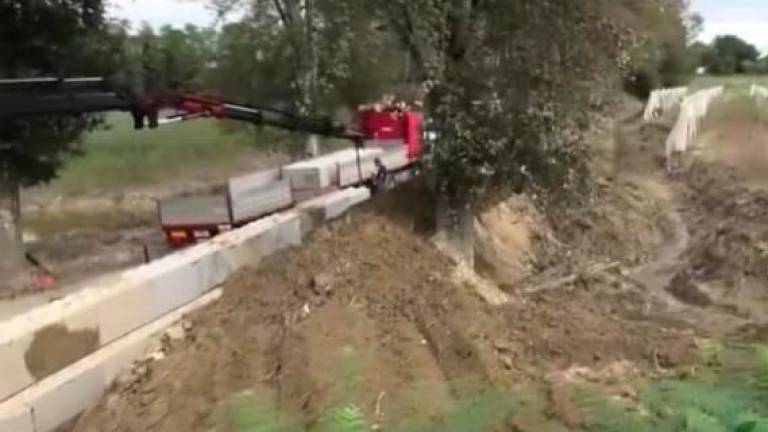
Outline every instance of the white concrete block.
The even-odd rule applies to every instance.
[[[97,402],[118,374],[130,367],[133,363],[146,349],[152,338],[161,333],[185,315],[220,298],[223,290],[219,289],[207,294],[177,310],[133,332],[66,368],[26,389],[12,398],[0,404],[0,426],[10,425],[23,427],[33,422],[34,428],[19,431],[50,432],[72,419]],[[30,413],[29,417],[25,417],[25,412]],[[7,429],[15,432],[17,429]],[[7,430],[0,428],[0,432]]]
[[[127,272],[125,276],[128,282],[117,290],[103,296],[95,307],[90,307],[91,311],[98,314],[100,340],[102,345],[110,342],[143,325],[195,299],[225,280],[229,273],[217,270],[213,255],[216,245],[209,242],[195,246],[191,250],[176,254],[143,267],[134,272]]]
[[[359,157],[359,168],[357,156],[351,160],[343,160],[338,163],[338,169],[339,185],[344,187],[360,183],[371,178],[376,173],[376,168],[374,162],[376,158],[380,158],[384,155],[384,151],[380,148],[371,148],[369,149],[361,149]]]
[[[35,343],[36,336],[52,328],[63,328],[70,332],[77,332],[83,330],[91,331],[98,334],[99,319],[93,309],[103,292],[95,287],[91,287],[78,294],[43,306],[0,323],[0,365],[2,369],[0,376],[0,402],[35,382],[37,379],[27,365],[27,353],[34,353],[33,345],[38,351],[42,342]],[[31,357],[42,358],[39,351]],[[111,281],[116,280],[109,278],[105,280]]]
[[[339,184],[338,165],[356,161],[357,156],[357,152],[354,148],[350,148],[327,154],[320,157],[298,162],[287,166],[283,168],[283,177],[291,180],[292,189],[320,189]]]
[[[257,218],[287,207],[293,203],[290,180],[276,180],[266,183],[262,183],[267,177],[258,175],[230,180],[228,190],[233,222],[237,224]]]
[[[289,212],[257,221],[241,229],[226,233],[216,238],[149,264],[121,273],[114,278],[98,280],[106,285],[90,287],[58,302],[46,305],[0,324],[0,364],[3,370],[0,376],[0,401],[7,399],[38,381],[27,364],[25,356],[38,332],[50,326],[63,327],[70,331],[88,330],[98,335],[98,341],[91,349],[97,349],[114,341],[150,322],[191,302],[222,283],[233,273],[244,266],[257,264],[263,257],[285,248],[300,244],[302,236],[302,227],[299,213]]]
[[[24,404],[18,403],[16,404],[0,405],[0,432],[35,432],[31,409]]]
[[[319,213],[324,220],[330,220],[338,217],[344,213],[351,207],[367,200],[370,198],[370,190],[364,187],[350,188],[337,191],[327,195],[322,196],[306,202],[299,205],[299,211],[312,215]]]
[[[74,418],[87,407],[96,404],[107,387],[104,375],[103,363],[98,361],[87,361],[75,368],[73,373],[55,375],[49,380],[42,381],[45,391],[34,392],[26,399],[26,403],[32,410],[36,432],[46,432],[53,431],[60,426]]]
[[[283,236],[287,229],[274,222],[286,223],[289,217],[271,218],[225,234],[210,242],[206,242],[133,270],[122,272],[118,277],[110,279],[107,287],[90,287],[61,301],[47,305],[0,324],[0,363],[4,370],[0,378],[0,402],[37,381],[26,365],[25,356],[37,332],[49,326],[62,326],[70,330],[88,329],[98,333],[98,344],[94,349],[109,343],[153,320],[190,302],[222,283],[235,271],[244,265],[257,262],[266,254],[300,241],[299,218],[294,214],[293,231]],[[243,253],[236,259],[221,253],[222,248],[233,248],[254,242],[258,245]]]
[[[31,342],[31,335],[25,337],[21,337],[15,340],[11,340],[0,345],[0,363],[2,370],[0,373],[0,401],[11,396],[31,384],[35,381],[34,377],[28,372],[25,360],[25,354],[29,347]]]
[[[242,267],[256,265],[265,257],[288,247],[301,243],[300,223],[298,215],[292,211],[286,214],[277,215],[262,221],[258,221],[232,233],[242,237],[237,241],[228,241],[227,245],[218,252],[217,257],[220,266],[231,268],[233,272]],[[218,237],[212,241],[219,241]]]
[[[367,188],[351,188],[349,193],[350,207],[355,206],[369,200],[371,197],[371,191]]]

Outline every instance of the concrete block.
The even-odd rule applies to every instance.
[[[0,405],[0,432],[35,432],[31,409],[26,405],[22,403],[15,403],[17,404]]]
[[[361,149],[359,157],[359,168],[358,165],[357,155],[354,159],[348,160],[342,160],[338,162],[338,169],[339,185],[343,187],[360,183],[372,177],[376,171],[375,163],[374,162],[376,158],[381,158],[385,152],[380,148],[372,148],[368,149]]]
[[[353,207],[367,201],[371,198],[371,192],[368,188],[362,187],[360,188],[353,188],[349,190],[349,208]]]
[[[27,395],[26,403],[32,410],[36,432],[45,432],[54,431],[60,426],[74,418],[87,407],[96,404],[107,387],[103,370],[103,363],[98,361],[84,361],[67,374],[60,373],[47,380],[41,382],[45,391],[37,391]]]
[[[408,165],[410,162],[407,155],[407,146],[403,140],[370,140],[365,142],[366,147],[382,149],[383,153],[380,157],[382,161],[389,171],[393,171],[398,170]]]
[[[183,253],[175,254],[125,274],[126,284],[106,295],[102,296],[99,302],[89,310],[98,315],[100,340],[102,345],[110,342],[147,323],[190,302],[224,281],[230,272],[220,271],[215,264],[214,253],[217,245],[207,242],[198,245]]]
[[[4,368],[0,380],[0,401],[7,399],[48,375],[66,367],[77,360],[172,311],[191,302],[222,283],[232,274],[243,266],[256,264],[264,257],[277,251],[300,243],[302,237],[300,216],[295,211],[257,221],[241,229],[226,233],[214,239],[132,270],[122,272],[113,278],[99,280],[100,286],[89,287],[71,296],[0,323],[0,364]],[[34,344],[36,338],[53,328],[76,341],[78,337],[94,337],[87,345],[75,347],[72,355],[62,357],[61,364],[50,363],[43,350],[38,352],[42,343]],[[45,368],[44,374],[29,366],[28,352],[36,353],[35,358],[41,358]]]
[[[0,364],[3,370],[0,376],[0,401],[13,395],[36,381],[62,367],[66,366],[70,358],[88,354],[99,347],[98,335],[99,319],[92,309],[103,294],[103,290],[93,287],[88,287],[82,291],[66,298],[40,307],[0,323]],[[47,353],[47,345],[51,343],[51,339],[55,339],[57,352]],[[120,278],[106,278],[111,283]]]
[[[283,177],[291,180],[292,189],[320,189],[339,184],[338,164],[356,161],[357,153],[355,149],[350,148],[327,154],[320,157],[298,162],[287,166],[283,168]]]
[[[279,173],[273,170],[264,175],[260,174],[232,179],[229,182],[228,191],[232,214],[232,222],[237,223],[249,221],[287,207],[293,203],[293,198],[291,192],[291,180],[275,180],[267,181]]]
[[[47,364],[46,374],[65,367],[72,362],[169,312],[190,302],[222,283],[245,262],[238,262],[231,266],[218,259],[218,250],[222,245],[212,242],[207,242],[136,269],[120,273],[116,278],[99,281],[106,286],[90,287],[59,301],[41,307],[0,324],[0,362],[5,370],[0,378],[0,402],[44,377],[30,368],[26,357],[32,348],[36,336],[53,327],[67,334],[82,331],[92,332],[97,335],[93,345],[80,348],[81,352],[63,358],[61,364]],[[257,235],[249,231],[235,241],[245,241],[248,235]]]
[[[410,161],[407,155],[407,149],[403,146],[396,147],[387,147],[383,148],[384,154],[380,157],[385,166],[390,171],[396,171],[410,164]]]
[[[130,367],[133,363],[147,348],[151,340],[179,320],[185,315],[220,298],[222,289],[213,291],[133,332],[30,387],[12,398],[0,404],[0,426],[7,425],[24,427],[33,424],[34,428],[18,429],[21,431],[50,432],[71,420],[98,401],[118,374]],[[1,432],[18,430],[0,428]],[[26,417],[25,412],[31,415]]]
[[[327,221],[338,217],[344,213],[351,207],[367,200],[370,198],[370,190],[363,187],[345,189],[328,194],[303,203],[299,205],[299,211],[302,212],[312,220],[316,222],[319,217]]]
[[[229,246],[223,248],[217,253],[222,265],[236,270],[245,266],[252,266],[257,264],[265,257],[285,248],[301,244],[301,226],[299,216],[296,212],[288,212],[263,220],[255,222],[239,230],[230,233],[241,238],[237,241],[228,241]],[[219,241],[218,237],[213,241]]]
[[[281,180],[281,169],[279,168],[274,169],[264,170],[245,175],[232,178],[228,181],[228,186],[231,191],[234,190],[236,193],[245,190],[255,187],[263,186],[274,183]]]
[[[0,345],[0,365],[2,365],[2,372],[0,372],[0,401],[11,396],[24,388],[34,382],[34,377],[28,372],[25,360],[25,354],[31,343],[32,335],[8,341]]]
[[[293,189],[319,189],[328,187],[336,183],[337,177],[337,165],[335,161],[331,159],[323,159],[319,158],[306,161],[298,162],[284,167],[283,171],[285,178],[289,180]]]

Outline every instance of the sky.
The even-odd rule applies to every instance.
[[[159,27],[167,23],[178,28],[190,23],[200,26],[212,25],[215,19],[213,12],[207,8],[205,0],[110,0],[110,5],[108,12],[111,17],[130,20],[135,28],[146,22],[155,27]]]
[[[768,52],[768,0],[692,0],[692,9],[704,16],[705,26],[704,31],[700,38],[705,42],[709,42],[716,36],[720,34],[734,34],[756,46],[764,53]]]
[[[708,43],[719,34],[735,34],[755,45],[764,52],[768,52],[768,0],[692,0],[692,9],[705,17],[705,29],[700,39]],[[215,20],[212,11],[207,8],[205,0],[111,0],[112,4],[110,11],[112,16],[128,19],[137,26],[145,21],[156,28],[166,23],[179,27],[189,23],[203,26],[212,24]]]

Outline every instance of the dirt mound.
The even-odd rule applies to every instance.
[[[768,192],[748,189],[740,185],[738,178],[734,171],[724,167],[708,164],[697,164],[692,167],[688,178],[689,192],[687,198],[690,204],[686,217],[690,220],[691,246],[686,256],[697,278],[708,281],[721,280],[732,286],[742,278],[757,278],[763,281],[768,281]]]
[[[577,260],[586,258],[593,261],[602,260],[619,260],[634,264],[638,264],[648,259],[664,242],[668,241],[674,229],[668,215],[668,204],[665,191],[652,180],[623,178],[615,181],[605,180],[599,181],[595,197],[589,205],[580,209],[563,212],[551,211],[549,217],[558,239],[567,245],[572,252],[566,258]],[[555,257],[560,262],[563,257]]]
[[[696,324],[714,334],[739,336],[736,330],[740,325],[765,322],[768,318],[768,305],[765,284],[768,280],[768,192],[760,189],[748,188],[734,169],[717,163],[697,161],[681,181],[680,220],[687,227],[688,239],[672,268],[674,273],[665,290],[684,305],[693,306],[696,310],[686,314],[690,316],[696,315]]]
[[[475,227],[475,270],[481,275],[502,285],[513,286],[522,280],[540,271],[542,267],[539,257],[546,256],[546,249],[557,242],[547,223],[530,198],[524,195],[515,195],[498,204],[486,209],[477,216]]]
[[[195,327],[185,341],[168,350],[163,359],[138,368],[124,378],[97,407],[78,421],[75,431],[171,431],[248,430],[276,422],[312,430],[337,420],[358,421],[387,430],[444,430],[447,420],[456,418],[456,410],[489,389],[500,389],[504,395],[520,385],[539,381],[546,371],[578,364],[601,365],[624,359],[651,370],[659,357],[680,363],[690,343],[689,335],[622,318],[637,302],[636,294],[608,283],[577,284],[574,290],[558,290],[516,299],[503,307],[491,307],[479,298],[473,288],[454,283],[450,275],[454,265],[417,232],[429,226],[426,215],[415,217],[406,209],[419,207],[401,197],[384,197],[338,222],[320,229],[302,248],[277,254],[254,270],[244,271],[227,284],[224,297],[211,307],[190,317]]]

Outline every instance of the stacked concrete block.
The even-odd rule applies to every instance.
[[[663,115],[669,112],[679,105],[686,96],[688,92],[688,87],[670,88],[660,89],[652,91],[645,108],[643,117],[646,122],[654,121]]]
[[[290,206],[293,204],[293,198],[291,190],[291,184],[289,180],[280,180],[261,185],[248,183],[247,181],[236,181],[234,178],[229,185],[229,199],[232,215],[232,222],[238,224],[245,221],[248,221]]]
[[[71,355],[81,357],[170,312],[191,302],[225,281],[231,274],[247,264],[254,264],[264,257],[281,249],[301,243],[300,219],[294,212],[260,220],[239,230],[224,234],[211,241],[193,247],[138,268],[121,273],[110,279],[99,279],[100,286],[89,287],[64,299],[41,307],[0,324],[0,363],[4,368],[0,386],[0,402],[29,386],[47,374],[55,372],[68,364],[47,364],[44,371],[37,370],[28,363],[28,354],[36,349],[35,341],[52,330],[75,341],[83,337],[92,338],[91,342]]]
[[[337,166],[339,159],[345,159],[349,150],[344,150],[319,157],[294,163],[284,167],[283,172],[284,178],[289,179],[294,189],[322,189],[338,183],[338,170]]]
[[[723,86],[701,90],[688,96],[682,101],[678,118],[666,141],[667,171],[674,171],[673,159],[677,158],[687,151],[687,150],[697,137],[700,124],[702,120],[708,113],[712,102],[723,93]]]
[[[357,168],[358,150],[351,148],[331,153],[320,157],[299,162],[283,167],[284,178],[290,179],[294,190],[320,190],[340,185],[340,165],[344,174],[344,185],[353,184],[352,179],[359,178]],[[374,158],[383,153],[379,148],[359,149],[359,156],[366,169],[372,164]]]
[[[371,194],[369,189],[362,187],[341,190],[301,203],[298,208],[300,213],[306,215],[310,215],[315,224],[334,219],[340,216],[354,206],[370,199]]]
[[[221,290],[213,290],[241,267],[258,263],[261,259],[282,249],[300,244],[303,235],[315,225],[312,219],[307,223],[309,212],[320,217],[318,223],[338,217],[354,206],[370,198],[370,191],[366,188],[352,188],[338,191],[302,204],[300,208],[257,221],[242,228],[219,236],[212,240],[141,267],[98,280],[98,284],[58,301],[0,323],[0,363],[4,366],[0,378],[0,431],[29,432],[50,432],[70,420],[97,401],[118,375],[144,354],[151,338],[187,313],[212,301],[221,295]],[[77,358],[49,366],[44,372],[29,369],[28,356],[40,334],[55,327],[64,336],[81,333],[92,336],[92,344],[84,348]]]

